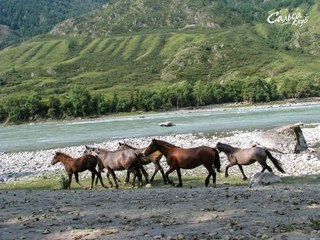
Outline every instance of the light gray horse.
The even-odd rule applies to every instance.
[[[160,166],[160,161],[162,157],[163,156],[161,152],[157,151],[147,156],[142,155],[141,161],[142,165],[146,165],[151,163],[152,162],[155,166],[155,170],[150,180],[152,183],[153,181],[155,176],[160,169],[163,179],[165,185],[167,182],[164,171],[161,165]],[[132,149],[140,153],[144,154],[146,147],[144,148],[136,148],[128,144],[119,142],[118,150],[128,149]],[[143,174],[146,176],[144,173]]]
[[[268,171],[272,172],[272,168],[268,166],[266,162],[267,157],[271,160],[274,165],[280,172],[285,173],[279,161],[273,157],[269,151],[263,148],[259,147],[245,148],[247,149],[236,148],[226,144],[218,142],[216,145],[216,149],[220,152],[224,152],[227,156],[230,163],[227,166],[225,172],[225,177],[229,176],[228,172],[228,168],[233,166],[237,164],[243,176],[243,180],[247,180],[247,178],[243,170],[242,165],[248,165],[252,164],[257,161],[262,167],[263,168],[261,172],[263,172],[267,169]]]
[[[91,147],[85,146],[86,148],[84,154],[91,154],[96,156],[101,159],[103,166],[108,170],[107,175],[110,185],[113,186],[113,185],[109,178],[109,174],[111,174],[115,183],[115,188],[119,188],[118,181],[117,183],[117,178],[114,171],[125,170],[133,173],[138,178],[140,187],[142,184],[142,179],[140,171],[142,167],[141,162],[141,158],[142,154],[137,154],[133,149],[120,150],[112,151],[102,148]],[[135,184],[135,177],[133,181],[133,187]]]

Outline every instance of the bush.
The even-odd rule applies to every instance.
[[[68,178],[65,177],[65,175],[60,175],[59,182],[62,190],[63,189],[67,189],[68,187]]]

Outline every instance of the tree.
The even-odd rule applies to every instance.
[[[159,103],[159,108],[166,110],[167,110],[173,107],[172,103],[171,96],[169,89],[166,85],[158,90],[156,94],[157,94]]]
[[[176,102],[176,107],[178,108],[180,107],[178,106],[183,107],[186,102],[187,104],[188,97],[189,99],[190,88],[191,88],[189,83],[186,81],[181,81],[171,85],[170,89],[172,94]]]
[[[198,107],[204,104],[204,102],[206,91],[206,87],[200,79],[199,81],[197,81],[193,87],[193,89],[192,93],[196,101],[197,108]]]
[[[48,109],[47,116],[52,119],[57,118],[59,118],[61,114],[61,101],[56,97],[51,95],[49,98],[48,105]]]
[[[96,114],[100,115],[106,113],[107,111],[107,103],[104,97],[101,93],[99,93],[92,96],[90,106],[91,110],[91,114]]]
[[[280,89],[281,94],[286,98],[293,98],[293,99],[297,98],[297,92],[298,80],[294,79],[285,79]]]
[[[225,91],[224,97],[224,101],[227,102],[238,102],[243,101],[243,81],[239,80],[231,80],[233,81],[229,81],[224,84],[223,83],[224,93]]]
[[[249,79],[245,80],[243,88],[243,99],[250,102],[259,102],[270,101],[269,90],[266,81],[263,80],[259,78],[255,79]]]
[[[215,82],[212,82],[209,86],[209,90],[208,88],[210,98],[210,102],[213,103],[220,103],[225,101],[225,90],[223,86],[219,83]]]
[[[278,100],[280,98],[277,85],[276,81],[273,78],[269,83],[268,85],[270,100]]]
[[[90,103],[91,97],[88,91],[84,88],[79,86],[76,86],[72,88],[68,95],[68,99],[71,104],[72,109],[71,110],[71,114],[76,117],[79,116],[85,116],[90,114]]]
[[[36,116],[36,115],[40,114],[43,108],[43,106],[41,102],[42,99],[40,94],[36,92],[32,92],[29,96],[26,103],[26,107],[28,110],[30,117],[35,118]]]

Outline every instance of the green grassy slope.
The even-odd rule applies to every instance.
[[[280,83],[286,78],[313,77],[319,78],[318,69],[320,64],[319,29],[320,24],[319,1],[304,10],[308,13],[309,21],[301,27],[273,25],[259,20],[247,23],[243,20],[236,25],[223,19],[223,12],[215,14],[217,10],[215,4],[201,6],[201,2],[208,4],[210,1],[181,2],[177,1],[167,1],[170,11],[165,13],[166,4],[155,5],[148,0],[143,1],[114,1],[114,6],[73,20],[71,24],[62,23],[54,29],[55,35],[48,35],[35,38],[18,45],[12,46],[0,51],[0,96],[2,100],[12,96],[27,95],[31,90],[41,92],[45,97],[54,94],[62,95],[76,85],[83,85],[91,91],[100,92],[109,97],[115,92],[126,94],[136,88],[147,89],[184,80],[194,82],[198,80],[219,82],[250,77],[260,77],[267,80],[274,79]],[[271,47],[270,42],[281,39],[281,34],[283,30],[290,31],[291,37],[284,42],[278,43],[277,47]],[[114,29],[122,29],[122,33],[105,35],[109,31],[114,32]],[[221,27],[205,27],[210,21],[214,22]],[[231,10],[230,14],[236,19],[243,19]],[[195,27],[183,29],[184,25],[194,23]],[[103,19],[109,19],[110,26],[106,23],[102,27]],[[127,4],[130,11],[124,11],[122,7]],[[306,6],[302,4],[297,9],[302,9]],[[280,35],[274,38],[274,32]],[[66,35],[60,35],[64,30]],[[177,9],[181,9],[178,16]],[[146,21],[146,25],[140,25]]]

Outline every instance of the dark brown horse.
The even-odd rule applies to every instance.
[[[153,181],[155,176],[160,169],[163,179],[165,185],[167,182],[164,171],[161,165],[160,166],[160,161],[162,157],[163,156],[161,152],[157,151],[156,151],[154,152],[148,156],[143,155],[141,159],[141,164],[144,165],[150,164],[152,162],[155,166],[155,170],[150,180],[152,183]],[[128,144],[119,142],[118,150],[125,149],[132,149],[142,154],[145,152],[146,148],[136,148]]]
[[[51,162],[52,166],[53,165],[59,162],[60,162],[64,165],[68,175],[69,180],[68,183],[68,189],[70,190],[71,183],[73,173],[75,176],[76,182],[81,186],[82,186],[79,181],[79,178],[78,173],[87,170],[91,171],[92,174],[91,189],[93,188],[93,183],[96,175],[98,179],[99,179],[102,186],[106,188],[107,188],[104,184],[102,180],[101,174],[96,169],[97,164],[101,161],[96,156],[90,155],[85,155],[79,158],[73,158],[70,156],[64,153],[60,152],[56,152],[54,157]]]
[[[271,160],[274,165],[280,172],[285,173],[279,161],[273,157],[269,151],[263,148],[259,147],[253,147],[245,149],[237,148],[231,146],[223,143],[218,142],[216,145],[216,149],[220,152],[224,152],[227,156],[230,163],[227,166],[225,172],[225,177],[229,177],[228,171],[229,167],[231,167],[237,164],[243,176],[243,180],[247,180],[247,178],[243,170],[242,165],[248,165],[252,164],[257,161],[262,167],[263,168],[261,172],[263,172],[267,169],[268,171],[272,172],[272,168],[268,166],[266,162],[267,157]]]
[[[216,181],[216,173],[214,169],[215,167],[219,173],[220,171],[220,160],[218,152],[216,149],[205,146],[190,148],[187,149],[175,146],[167,142],[159,140],[153,139],[151,143],[147,148],[144,153],[147,156],[152,153],[156,151],[160,151],[166,158],[169,168],[165,174],[167,179],[170,184],[174,185],[174,183],[169,179],[168,175],[176,169],[179,180],[177,187],[182,187],[181,170],[179,169],[192,169],[202,165],[207,169],[209,173],[205,181],[205,186],[208,186],[211,175],[213,178],[213,184],[215,187]]]
[[[111,151],[103,148],[91,147],[86,146],[85,154],[92,154],[96,156],[101,160],[103,165],[108,171],[107,175],[110,185],[113,186],[113,185],[109,178],[109,174],[111,174],[115,183],[115,188],[119,188],[118,181],[117,183],[117,178],[114,171],[125,170],[131,172],[138,177],[140,187],[142,185],[141,170],[141,164],[140,160],[142,155],[137,153],[131,149]],[[135,179],[134,177],[133,186],[135,185]]]

